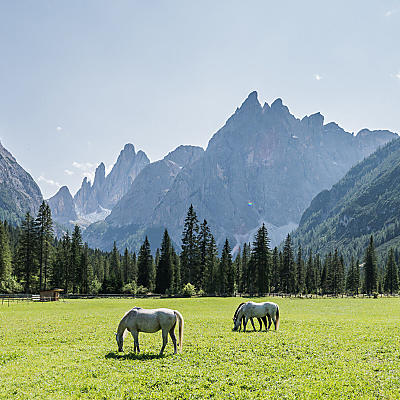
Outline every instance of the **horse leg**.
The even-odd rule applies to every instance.
[[[263,330],[262,329],[262,319],[257,317],[258,322],[260,326],[259,331]]]
[[[163,344],[159,354],[160,356],[162,355],[168,341],[168,331],[163,329],[162,332],[162,334]]]
[[[243,332],[246,332],[246,326],[248,321],[247,317],[243,317],[243,326],[244,324]]]
[[[174,325],[169,332],[170,336],[174,346],[174,354],[177,354],[177,342],[176,337],[174,332],[175,326],[176,325]]]
[[[268,314],[267,314],[269,325],[268,324],[268,329],[266,330],[269,330],[271,326],[272,322],[271,316]]]
[[[265,315],[263,318],[262,316],[262,320],[264,324],[266,330],[268,330],[267,325],[267,320]]]
[[[250,318],[251,323],[254,331],[256,331],[256,329],[254,323],[253,318]]]
[[[134,353],[140,353],[139,345],[138,334],[140,332],[136,331],[132,331],[131,333],[133,337],[134,341]]]

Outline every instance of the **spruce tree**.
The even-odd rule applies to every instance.
[[[228,239],[226,239],[222,252],[220,263],[220,274],[221,290],[221,294],[232,295],[234,294],[234,270],[231,253],[231,250]]]
[[[120,254],[116,246],[116,242],[114,241],[113,245],[113,249],[111,255],[110,261],[109,278],[110,285],[113,292],[118,292],[121,290],[122,286],[122,277],[120,263]]]
[[[316,284],[316,279],[315,274],[316,274],[314,265],[313,261],[312,252],[310,249],[309,255],[306,266],[306,270],[305,285],[307,293],[316,293],[316,287],[315,282]]]
[[[280,263],[280,259],[278,249],[275,245],[272,255],[272,279],[271,284],[273,288],[273,292],[277,293],[279,288],[280,276],[279,276],[281,268]]]
[[[270,241],[268,237],[267,229],[264,223],[258,230],[253,243],[252,254],[252,259],[255,264],[256,277],[257,291],[260,295],[270,292],[271,270],[271,255],[269,245]]]
[[[185,220],[184,229],[182,236],[181,268],[182,280],[184,284],[189,283],[199,286],[201,282],[200,267],[201,259],[198,234],[199,230],[198,220],[192,204],[190,206]]]
[[[78,293],[79,288],[82,278],[81,261],[82,243],[82,239],[80,227],[77,225],[75,225],[71,240],[71,255],[72,283],[72,287],[73,293]]]
[[[85,294],[89,293],[89,284],[93,278],[91,268],[89,264],[88,246],[86,242],[82,250],[81,254],[80,267],[82,278],[82,280],[80,286],[80,292]]]
[[[399,289],[399,284],[398,269],[395,260],[394,252],[393,248],[390,248],[387,259],[386,268],[386,270],[384,282],[384,288],[385,292],[389,292],[390,294],[397,293]]]
[[[290,234],[288,234],[285,241],[283,251],[281,277],[281,282],[282,290],[286,293],[295,293],[297,286],[297,275],[296,266],[294,260],[293,252]]]
[[[154,286],[154,275],[155,275],[153,271],[154,267],[153,258],[151,254],[150,244],[147,235],[140,249],[137,262],[138,268],[138,285],[145,287],[150,291],[152,291]]]
[[[217,291],[218,287],[218,279],[217,275],[218,263],[218,251],[214,237],[211,234],[210,239],[207,247],[205,265],[203,280],[203,287],[206,293],[213,294]]]
[[[121,267],[122,273],[122,283],[123,285],[131,282],[130,278],[132,266],[131,263],[131,259],[127,248],[125,248],[124,253],[122,260],[122,269]]]
[[[37,247],[36,248],[38,253],[37,257],[39,265],[39,289],[47,289],[48,269],[48,264],[50,255],[50,251],[51,243],[53,239],[53,224],[51,216],[51,211],[49,205],[43,200],[39,209],[37,217],[34,223],[35,232],[36,236]]]
[[[167,290],[171,289],[171,285],[174,281],[174,265],[172,252],[172,248],[171,241],[167,229],[165,229],[162,241],[160,254],[158,266],[156,276],[156,292],[161,294],[165,294]]]
[[[4,226],[0,220],[0,282],[6,283],[10,281],[12,276],[12,258],[9,241],[8,233]]]
[[[35,287],[34,283],[38,269],[38,266],[36,256],[36,238],[34,226],[34,221],[29,212],[26,213],[24,221],[22,222],[17,254],[17,261],[19,277],[23,282],[25,291],[27,293],[31,292]]]
[[[365,257],[364,270],[364,284],[365,290],[367,294],[371,294],[377,290],[377,264],[375,252],[375,248],[373,238],[371,234],[369,245],[366,251]]]
[[[204,219],[203,223],[200,225],[200,229],[198,238],[198,242],[200,255],[200,266],[199,273],[201,278],[199,284],[199,288],[201,287],[204,291],[204,277],[208,254],[209,243],[211,239],[211,234],[210,229],[206,220]]]
[[[240,247],[239,247],[234,263],[235,283],[236,288],[239,293],[242,293],[242,268],[241,251]]]
[[[243,246],[242,257],[242,292],[245,293],[249,293],[250,281],[249,265],[250,259],[250,246],[246,243],[245,242]]]
[[[178,294],[180,293],[182,288],[181,277],[181,273],[180,258],[173,246],[172,249],[172,256],[174,267],[173,265],[174,271],[174,280],[175,281],[171,282],[170,291],[171,294]]]
[[[304,262],[302,254],[302,249],[300,245],[298,248],[296,267],[297,265],[297,292],[301,294],[304,293],[305,287],[305,269]]]

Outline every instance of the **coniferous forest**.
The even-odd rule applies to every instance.
[[[181,249],[175,248],[166,228],[157,252],[152,255],[149,241],[146,237],[137,254],[124,249],[117,249],[115,242],[111,253],[89,248],[82,240],[81,229],[77,224],[72,232],[65,232],[61,238],[55,238],[50,208],[44,200],[36,216],[27,213],[21,226],[13,226],[5,221],[0,223],[0,293],[37,293],[40,289],[61,288],[67,293],[80,294],[140,294],[154,293],[164,295],[206,295],[231,296],[236,294],[263,295],[269,293],[336,295],[346,294],[351,295],[381,293],[397,294],[399,290],[399,250],[390,248],[383,263],[378,263],[374,245],[374,237],[370,237],[363,259],[345,259],[337,250],[323,255],[310,251],[304,252],[301,246],[295,248],[289,233],[281,247],[271,248],[266,226],[262,224],[251,243],[246,243],[238,250],[233,259],[230,242],[226,240],[220,253],[207,221],[199,222],[192,204],[189,209],[183,227]]]

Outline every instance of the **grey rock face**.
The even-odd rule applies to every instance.
[[[128,192],[113,209],[110,215],[106,220],[110,224],[118,226],[126,225],[126,221],[134,221],[135,224],[146,224],[152,217],[154,210],[165,195],[170,189],[177,175],[188,165],[194,162],[202,156],[204,152],[202,148],[194,146],[180,146],[171,152],[162,160],[147,165],[137,176]]]
[[[62,186],[59,190],[55,195],[48,200],[48,203],[52,212],[52,216],[55,221],[62,225],[66,225],[77,219],[77,215],[75,211],[75,206],[73,198],[68,189],[67,186]]]
[[[110,173],[105,177],[105,167],[102,162],[96,169],[93,185],[91,185],[85,177],[81,187],[74,197],[76,207],[80,215],[85,215],[100,212],[104,209],[112,209],[129,189],[132,183],[141,170],[150,162],[145,153],[141,151],[135,154],[135,147],[131,144],[127,144],[121,152]]]
[[[386,131],[362,131],[356,136],[345,131],[334,123],[324,124],[324,117],[319,113],[305,117],[301,120],[294,117],[279,98],[270,105],[260,106],[256,92],[252,92],[221,129],[210,139],[206,152],[196,160],[179,171],[166,165],[166,158],[154,166],[150,177],[146,176],[147,171],[143,170],[143,176],[128,195],[122,199],[106,221],[112,226],[126,226],[130,224],[139,224],[144,227],[167,227],[174,240],[179,243],[185,217],[190,204],[194,207],[200,219],[206,218],[220,243],[228,236],[232,245],[251,239],[250,234],[264,221],[271,230],[276,230],[275,245],[290,230],[297,226],[302,213],[316,194],[337,182],[353,165],[367,156],[379,146],[396,137],[394,133]],[[146,185],[160,188],[150,195]],[[165,185],[156,183],[158,177]],[[143,191],[149,195],[143,196]]]
[[[36,214],[43,199],[40,189],[33,179],[30,174],[25,171],[17,162],[15,158],[0,143],[0,212],[1,218],[14,221],[19,221],[28,210],[32,215]]]

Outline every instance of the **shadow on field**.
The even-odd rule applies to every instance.
[[[120,354],[116,352],[110,352],[105,355],[106,360],[107,359],[113,359],[134,360],[149,360],[158,359],[166,357],[166,355],[150,354],[142,354],[128,353]]]

